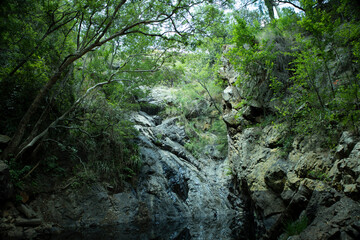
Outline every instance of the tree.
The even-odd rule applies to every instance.
[[[27,4],[37,7],[40,11],[33,16],[31,11],[24,14],[33,20],[29,25],[22,21],[21,16],[14,16],[12,23],[19,21],[26,26],[30,26],[34,29],[40,24],[40,34],[30,35],[25,32],[25,37],[31,38],[33,43],[26,54],[21,54],[7,70],[2,72],[2,83],[15,78],[27,64],[33,62],[33,57],[50,50],[46,45],[52,36],[61,36],[61,44],[54,49],[52,56],[56,56],[51,65],[52,69],[47,70],[44,82],[21,119],[13,135],[11,142],[2,154],[2,159],[7,159],[11,154],[16,155],[22,151],[21,146],[27,145],[26,142],[31,142],[39,135],[34,133],[28,134],[29,138],[25,138],[30,125],[36,133],[40,131],[33,126],[47,114],[45,110],[39,114],[38,120],[33,119],[45,100],[60,83],[65,81],[75,63],[88,56],[91,52],[98,51],[101,47],[116,41],[116,52],[120,55],[131,48],[130,40],[141,41],[155,41],[152,46],[160,51],[175,47],[180,43],[186,42],[188,36],[199,32],[195,25],[202,13],[193,14],[191,9],[206,3],[213,3],[217,1],[193,0],[163,1],[144,1],[110,0],[105,2],[97,1],[73,1],[64,0],[60,1],[35,1]],[[136,65],[130,65],[131,60],[137,58],[128,54],[122,63],[121,68],[106,82],[112,82],[115,77],[120,75],[127,76],[144,72],[154,72],[161,63],[155,61],[154,68],[138,70]],[[14,8],[19,9],[19,1],[14,5],[9,2],[4,14]],[[13,32],[8,29],[8,34]]]
[[[275,14],[274,9],[279,17],[279,13],[280,15],[279,5],[289,5],[299,10],[304,11],[305,11],[303,7],[301,7],[300,2],[299,0],[242,0],[243,4],[243,7],[251,6],[256,6],[261,14],[264,14],[264,8],[266,7],[268,15],[269,15],[270,19],[271,20],[275,19]]]
[[[329,146],[344,129],[359,133],[358,123],[360,118],[359,111],[359,67],[358,62],[359,54],[359,42],[358,37],[360,32],[358,4],[348,0],[336,1],[323,1],[303,0],[298,7],[305,11],[299,14],[289,9],[283,9],[280,18],[272,21],[264,26],[245,21],[240,15],[235,20],[233,41],[235,46],[229,51],[228,57],[237,70],[241,73],[237,82],[244,91],[248,91],[248,97],[255,97],[257,88],[249,89],[248,84],[253,83],[260,77],[274,92],[272,99],[279,118],[291,126],[292,131],[298,134],[322,134],[328,136]],[[290,2],[295,4],[295,0]]]

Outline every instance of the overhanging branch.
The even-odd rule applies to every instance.
[[[305,9],[297,5],[290,1],[283,0],[279,0],[276,2],[282,3],[289,4],[298,9],[305,12]]]

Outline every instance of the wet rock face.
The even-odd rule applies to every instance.
[[[166,165],[163,165],[163,170],[167,179],[168,179],[168,183],[171,191],[177,194],[177,195],[182,201],[186,201],[188,197],[189,188],[187,183],[187,179],[185,179],[184,175],[184,171],[181,167],[177,173]]]
[[[183,146],[187,139],[184,127],[177,124],[177,118],[164,119],[160,124],[148,124],[150,116],[145,113],[139,112],[146,120],[143,124],[139,123],[135,126],[140,131],[139,141],[140,149],[144,165],[140,175],[139,183],[136,190],[140,199],[148,199],[144,201],[148,206],[151,217],[153,221],[157,221],[181,218],[193,218],[198,219],[211,217],[212,218],[218,218],[231,216],[232,212],[232,207],[227,198],[229,193],[228,186],[232,176],[226,176],[225,164],[221,164],[220,160],[206,159],[195,159]]]
[[[273,111],[271,104],[265,101],[271,92],[267,94],[265,86],[260,87],[257,93],[250,101],[245,93],[247,86],[234,86],[237,75],[226,60],[222,72],[223,78],[228,81],[228,85],[223,94],[224,121],[227,123],[229,136],[229,159],[233,172],[238,180],[238,190],[248,202],[247,214],[253,216],[249,218],[253,225],[258,225],[254,231],[255,239],[277,239],[286,228],[286,224],[303,216],[308,217],[308,225],[298,236],[292,236],[292,239],[360,239],[360,203],[360,145],[359,138],[348,132],[343,133],[334,153],[322,148],[319,140],[322,136],[308,136],[304,138],[294,136],[290,143],[291,151],[285,154],[283,137],[286,131],[286,127],[276,128],[270,125],[259,127],[250,127],[262,121],[261,110]],[[255,78],[253,83],[249,83],[252,87],[259,83]],[[283,235],[286,240],[288,236]]]

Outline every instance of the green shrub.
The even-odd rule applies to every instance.
[[[288,223],[285,227],[285,231],[288,236],[292,236],[300,234],[304,229],[306,229],[309,223],[309,221],[306,215],[304,215],[299,219],[295,221]]]
[[[9,168],[10,177],[12,182],[16,188],[22,190],[24,187],[24,181],[23,177],[30,171],[32,167],[29,165],[23,165],[13,159],[9,159],[11,160],[5,162],[8,164]]]
[[[286,122],[294,135],[305,135],[316,134],[328,136],[326,147],[331,148],[338,139],[339,133],[345,129],[350,130],[359,134],[360,113],[359,108],[360,90],[359,85],[359,39],[354,36],[360,32],[358,20],[345,17],[339,18],[339,12],[334,10],[338,7],[348,14],[353,11],[347,1],[338,1],[333,8],[323,9],[313,5],[314,1],[302,1],[304,9],[308,9],[304,15],[300,15],[288,10],[284,10],[281,17],[264,26],[248,22],[244,19],[237,17],[233,29],[233,46],[226,55],[235,68],[240,74],[237,84],[242,90],[244,99],[256,95],[256,84],[260,82],[266,82],[273,92],[272,100],[277,110],[277,122]],[[242,100],[237,107],[241,107],[247,103]],[[288,149],[290,145],[284,142],[284,147]]]
[[[329,182],[330,180],[330,179],[327,173],[319,171],[320,170],[312,170],[308,172],[307,177],[310,177],[308,178],[324,181]]]

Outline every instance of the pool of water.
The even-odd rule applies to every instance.
[[[60,234],[49,236],[48,239],[55,240],[86,240],[110,239],[123,240],[151,240],[155,239],[162,240],[195,240],[199,239],[208,240],[225,240],[252,239],[244,226],[240,224],[234,224],[234,220],[230,219],[228,220],[217,220],[189,221],[160,223],[151,225],[147,224],[139,225],[125,224],[113,226],[108,226],[96,227],[64,231]]]

